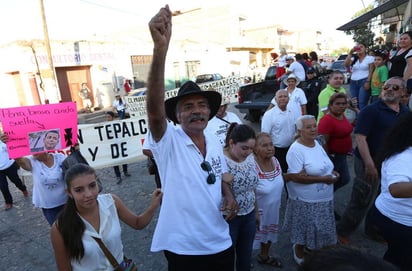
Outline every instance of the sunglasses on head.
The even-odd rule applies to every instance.
[[[205,161],[203,161],[200,165],[202,169],[203,170],[207,172],[208,172],[207,183],[210,184],[214,184],[216,181],[216,177],[214,173],[212,172],[212,168],[209,162]]]
[[[383,90],[387,90],[392,89],[393,91],[397,91],[403,88],[404,87],[394,84],[387,84],[383,86]]]

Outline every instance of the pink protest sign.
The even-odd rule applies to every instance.
[[[4,108],[0,109],[0,121],[2,122],[3,132],[8,135],[9,139],[7,143],[8,151],[11,158],[21,157],[29,154],[62,149],[69,147],[77,141],[77,115],[76,104],[73,102],[66,102],[64,103],[50,104],[34,106],[29,106],[10,108]]]

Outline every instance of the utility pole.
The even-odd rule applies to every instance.
[[[50,71],[50,75],[52,83],[52,87],[56,90],[56,96],[59,102],[61,100],[61,96],[57,86],[55,74],[55,70],[53,62],[51,49],[49,37],[48,32],[47,24],[44,7],[43,0],[39,0],[40,7],[41,11],[42,22],[44,35],[44,38],[48,61]],[[45,97],[46,99],[49,97]]]

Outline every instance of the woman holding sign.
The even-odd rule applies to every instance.
[[[32,198],[34,206],[42,209],[43,214],[50,225],[55,221],[57,216],[62,209],[67,199],[67,195],[65,191],[65,185],[63,179],[62,163],[66,157],[60,153],[50,153],[44,152],[21,158],[17,158],[16,162],[24,169],[31,172],[33,177],[33,191]]]

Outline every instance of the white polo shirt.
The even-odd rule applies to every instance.
[[[272,108],[265,113],[262,118],[261,127],[262,132],[270,133],[274,146],[281,148],[287,148],[292,144],[294,137],[296,129],[295,128],[296,119],[297,119],[296,115],[288,108],[283,112],[278,106]]]
[[[165,133],[159,142],[155,142],[151,134],[149,135],[150,147],[158,166],[160,177],[162,181],[163,198],[158,220],[151,245],[151,251],[155,252],[165,250],[184,255],[206,255],[218,253],[229,248],[232,244],[228,224],[224,219],[220,210],[222,201],[221,178],[222,173],[228,172],[227,166],[221,145],[216,138],[206,134],[206,154],[205,158],[181,127],[174,128],[172,124],[168,123]],[[213,185],[207,183],[208,172],[201,169],[201,164],[204,160],[209,162],[216,177],[216,181]]]
[[[234,113],[230,112],[226,112],[226,115],[221,119],[215,116],[210,120],[209,121],[207,126],[205,130],[205,133],[209,133],[213,134],[218,137],[220,143],[221,143],[222,147],[224,147],[225,143],[226,135],[228,127],[229,129],[230,123],[234,122],[240,124],[242,123],[238,116]]]

